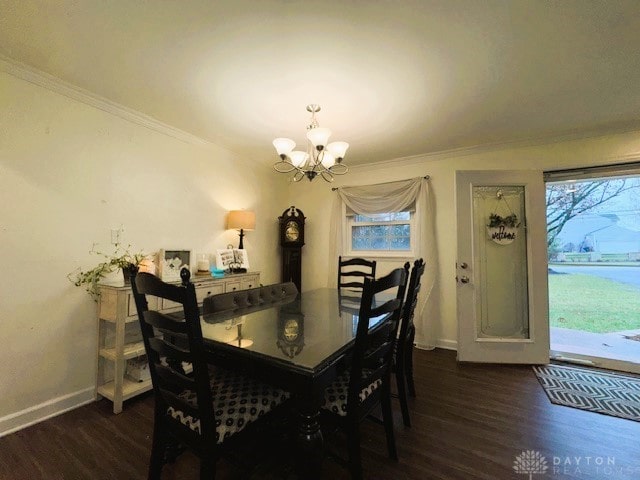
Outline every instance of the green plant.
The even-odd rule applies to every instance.
[[[492,212],[489,217],[489,222],[488,227],[498,227],[503,226],[507,227],[516,228],[520,225],[516,214],[511,214],[506,217],[502,217]]]
[[[98,284],[106,275],[119,269],[124,271],[136,268],[146,256],[143,252],[133,253],[130,252],[131,244],[124,247],[120,244],[115,244],[113,252],[109,254],[96,249],[97,245],[95,243],[89,253],[99,256],[104,260],[91,269],[87,270],[78,269],[68,274],[67,277],[75,286],[84,286],[86,290],[96,302],[99,296]]]

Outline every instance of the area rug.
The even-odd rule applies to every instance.
[[[595,370],[555,365],[547,365],[545,366],[534,366],[533,369],[538,379],[552,403],[627,419],[636,421],[640,421],[640,378],[621,375],[604,373]]]

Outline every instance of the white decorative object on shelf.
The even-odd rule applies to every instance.
[[[191,271],[194,271],[193,266],[194,258],[192,250],[172,249],[161,249],[158,254],[158,276],[164,281],[180,281],[180,270],[185,267]]]
[[[201,253],[197,255],[197,271],[200,272],[209,272],[210,268],[209,255],[205,253]]]
[[[243,249],[238,249],[228,248],[226,249],[218,249],[216,255],[216,264],[217,268],[227,271],[232,271],[240,269],[249,270],[249,263],[247,251]]]
[[[135,381],[140,382],[146,381],[151,379],[148,361],[146,356],[143,356],[135,358],[129,359],[127,362],[126,375]]]

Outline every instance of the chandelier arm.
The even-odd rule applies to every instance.
[[[282,160],[278,162],[276,162],[273,166],[274,170],[275,170],[280,173],[289,173],[293,171],[294,170],[299,170],[297,167],[290,163],[283,160]]]
[[[347,166],[341,163],[337,163],[332,166],[329,170],[333,175],[342,175],[347,174],[349,170]]]
[[[334,178],[331,172],[330,171],[325,169],[325,170],[321,172],[321,175],[324,180],[328,182],[333,182]]]

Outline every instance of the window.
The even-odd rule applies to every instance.
[[[412,233],[414,226],[414,212],[408,209],[407,211],[384,213],[366,216],[347,212],[346,216],[347,232],[347,244],[345,250],[350,254],[360,256],[364,254],[379,256],[411,256],[413,248]]]

